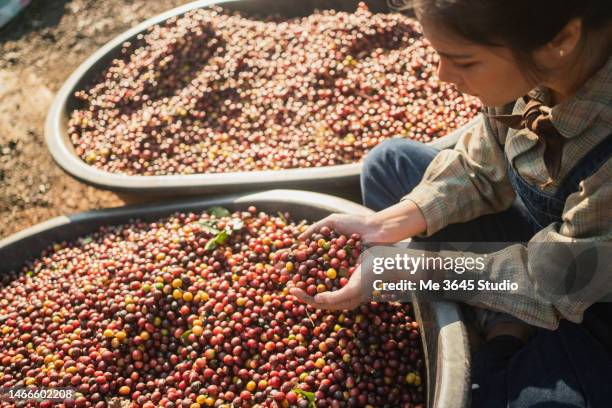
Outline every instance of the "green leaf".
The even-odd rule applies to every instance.
[[[218,233],[215,237],[210,239],[205,246],[205,250],[213,250],[219,246],[225,244],[229,236],[227,230],[223,230]]]
[[[226,242],[229,237],[229,233],[228,235],[227,231],[221,231],[220,233],[216,235],[215,240],[216,241],[218,245],[222,245],[226,243]]]
[[[181,337],[184,342],[187,338],[192,332],[191,328],[190,330],[185,331],[181,336]]]
[[[214,215],[216,218],[227,217],[231,215],[230,211],[225,208],[219,206],[215,206],[210,208],[206,211],[211,215]]]
[[[279,218],[285,223],[287,223],[287,220],[285,216],[282,212],[278,211],[277,213]]]
[[[350,255],[351,250],[352,252],[352,248],[351,246],[347,244],[348,245],[345,245],[344,249],[347,253],[347,255]]]
[[[316,408],[315,397],[315,396],[314,392],[307,392],[297,387],[293,389],[292,390],[292,391],[299,395],[301,395],[306,398],[309,402],[309,408]]]
[[[205,248],[206,251],[210,251],[216,249],[217,245],[215,238],[212,238],[206,243]]]

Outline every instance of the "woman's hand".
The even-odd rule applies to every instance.
[[[379,237],[381,229],[381,225],[376,223],[369,217],[347,214],[332,214],[327,217],[309,226],[297,239],[303,240],[307,238],[315,232],[319,230],[323,227],[328,227],[340,233],[348,235],[355,233],[359,234],[364,242],[376,242]]]
[[[332,310],[350,310],[356,308],[361,302],[361,269],[358,264],[347,284],[339,290],[331,292],[325,292],[318,294],[313,297],[308,295],[305,291],[295,287],[291,288],[289,293],[295,296],[300,300],[314,307]],[[322,228],[327,227],[344,234],[349,235],[355,233],[359,234],[364,242],[374,242],[378,240],[380,230],[380,226],[373,222],[368,217],[346,214],[333,214],[313,224],[302,233],[298,238],[303,240]]]
[[[357,233],[361,235],[362,240],[366,243],[395,243],[426,231],[426,222],[421,212],[413,202],[409,200],[405,200],[388,208],[368,216],[345,214],[333,214],[315,223],[305,230],[298,238],[303,240],[322,227],[326,226],[340,233],[347,234]]]
[[[412,201],[406,200],[370,216],[364,216],[345,214],[333,214],[315,223],[305,230],[298,238],[302,240],[308,237],[325,226],[343,234],[351,234],[356,233],[360,235],[364,243],[394,243],[423,232],[426,228],[426,222],[418,207]],[[342,288],[336,291],[324,292],[311,297],[299,288],[291,288],[289,292],[300,300],[314,307],[332,310],[348,310],[356,308],[361,302],[366,300],[367,296],[364,292],[364,281],[369,281],[372,276],[366,276],[363,280],[361,266],[358,264],[347,284]],[[365,287],[371,287],[366,282]]]
[[[339,290],[320,293],[311,298],[305,291],[295,287],[291,288],[288,292],[300,300],[314,307],[330,310],[351,310],[357,307],[365,299],[362,288],[361,279],[361,267],[357,266],[346,285]]]

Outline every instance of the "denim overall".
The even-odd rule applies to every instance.
[[[556,331],[538,329],[530,344],[511,357],[523,345],[510,338],[501,338],[480,353],[475,364],[484,367],[485,372],[477,374],[480,382],[497,383],[486,390],[477,390],[473,392],[474,407],[525,407],[538,404],[554,407],[612,407],[612,392],[609,387],[612,382],[612,302],[594,304],[585,311],[582,324],[575,324],[563,319]],[[612,157],[612,133],[591,150],[576,164],[562,181],[554,194],[544,193],[523,179],[507,160],[508,176],[517,196],[518,206],[535,233],[553,222],[560,222],[566,199],[570,194],[579,191],[579,183],[593,174]],[[560,377],[561,383],[547,385],[556,389],[553,395],[545,388],[542,393],[532,385],[541,383],[540,379],[547,371]],[[557,367],[539,363],[547,354],[550,359],[559,359]],[[507,399],[493,402],[490,397],[498,393],[507,393]],[[517,375],[523,379],[514,384],[507,377]],[[513,365],[520,365],[519,361],[526,365],[523,369],[511,370]],[[505,375],[506,385],[499,379]],[[501,354],[501,360],[491,365]]]
[[[581,325],[562,319],[557,330],[536,329],[534,336],[525,347],[515,337],[499,336],[488,342],[472,356],[472,408],[479,408],[576,407],[587,408],[612,407],[612,303],[596,303],[586,310]],[[512,166],[508,166],[508,175],[518,198],[510,208],[500,213],[486,215],[464,223],[451,224],[427,238],[419,239],[428,242],[526,242],[538,231],[553,222],[560,222],[565,201],[571,193],[578,191],[580,181],[595,173],[612,155],[612,134],[581,159],[564,179],[554,195],[543,193],[522,179]],[[395,204],[419,183],[429,164],[439,152],[433,147],[405,139],[390,139],[380,144],[366,156],[362,169],[361,184],[364,204],[376,212]]]
[[[526,218],[536,232],[554,222],[562,222],[562,214],[565,203],[569,195],[579,190],[579,183],[593,174],[612,157],[612,134],[587,153],[571,170],[561,182],[555,194],[546,194],[527,182],[519,175],[511,164],[507,161],[509,179],[517,196],[517,200],[521,201],[521,207],[525,209]],[[612,350],[612,303],[607,302],[596,306],[597,316],[589,316],[587,327],[591,322],[592,318],[597,317],[602,313],[604,318],[602,323],[607,323],[607,330],[602,330],[603,324],[596,324],[592,328],[605,344],[608,350]],[[589,309],[590,315],[594,311]]]
[[[572,169],[561,182],[555,194],[544,193],[524,180],[516,171],[511,163],[506,160],[509,179],[517,196],[527,210],[526,214],[535,232],[554,222],[562,222],[561,216],[568,196],[579,190],[579,183],[593,174],[612,157],[612,135],[610,135],[587,153]]]

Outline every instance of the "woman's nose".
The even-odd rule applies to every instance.
[[[437,74],[439,78],[442,82],[446,82],[451,83],[455,85],[459,85],[459,77],[453,70],[448,63],[441,59],[440,60],[437,69]]]

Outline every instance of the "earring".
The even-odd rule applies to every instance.
[[[560,50],[559,51],[559,56],[562,57],[565,55],[565,51],[562,49]]]

